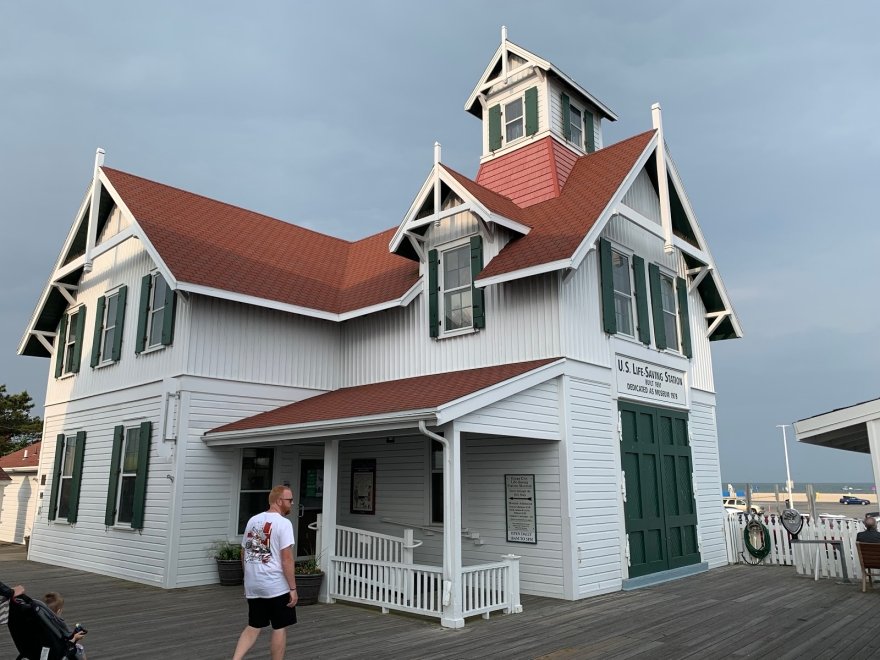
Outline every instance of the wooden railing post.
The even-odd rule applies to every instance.
[[[502,558],[507,565],[507,595],[508,607],[504,610],[506,614],[521,613],[522,609],[520,598],[519,562],[520,556],[512,554],[502,555]]]

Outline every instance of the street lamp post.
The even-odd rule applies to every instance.
[[[787,490],[788,494],[789,508],[793,508],[792,482],[791,480],[788,454],[786,433],[785,428],[791,425],[776,425],[777,427],[782,429],[783,435],[783,441],[785,458],[787,481]]]

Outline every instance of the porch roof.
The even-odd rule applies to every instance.
[[[367,430],[414,427],[420,420],[443,424],[455,417],[443,418],[443,410],[483,392],[497,388],[499,399],[515,393],[499,387],[513,381],[520,381],[523,388],[532,386],[534,380],[526,377],[534,375],[538,382],[557,376],[556,371],[546,369],[552,364],[562,365],[563,359],[554,357],[544,359],[427,375],[344,388],[324,393],[213,429],[203,434],[207,445],[228,445],[275,439],[289,439],[361,432]]]
[[[831,448],[866,453],[870,453],[867,423],[880,419],[880,398],[837,409],[795,422],[794,427],[798,441]]]

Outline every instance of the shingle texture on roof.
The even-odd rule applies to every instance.
[[[554,361],[559,358],[546,359],[428,375],[344,388],[322,394],[213,429],[211,433],[260,429],[342,419],[380,415],[434,408],[536,369]]]
[[[37,468],[39,464],[39,458],[42,442],[36,442],[24,448],[0,457],[0,468],[26,468],[30,467]]]
[[[325,235],[273,218],[106,167],[104,172],[174,276],[179,281],[333,313],[340,313],[389,301],[401,296],[418,280],[418,265],[387,251],[392,229],[353,243]]]

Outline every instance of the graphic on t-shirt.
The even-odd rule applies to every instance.
[[[262,528],[255,525],[247,532],[245,547],[245,563],[256,562],[267,564],[271,559],[271,553],[270,544],[272,523],[267,521],[263,524]]]

